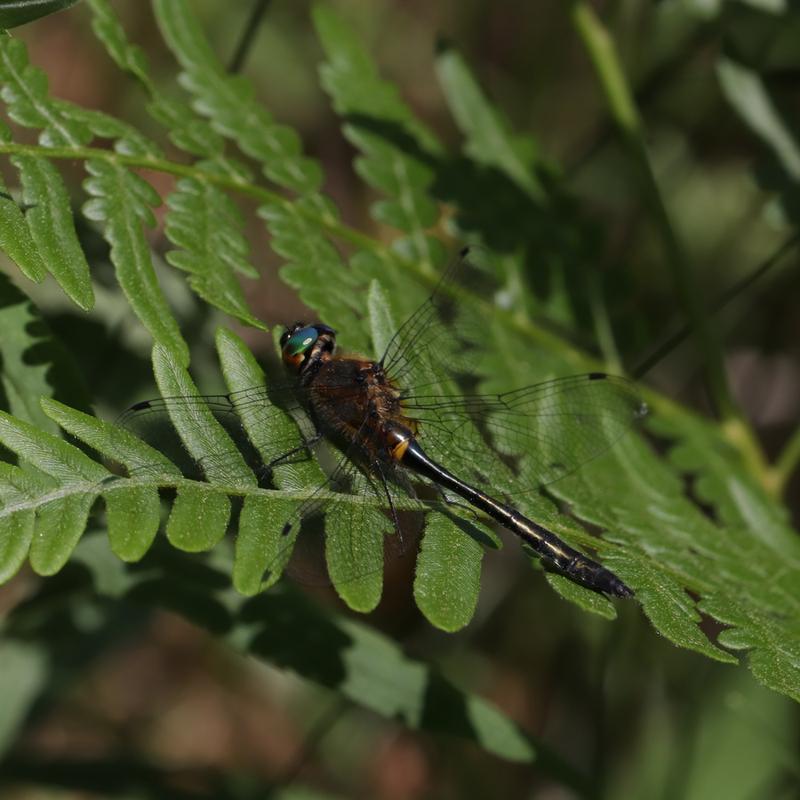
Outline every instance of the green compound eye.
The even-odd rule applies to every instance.
[[[319,332],[316,328],[309,326],[298,331],[290,337],[283,347],[283,354],[293,357],[303,353],[316,341],[319,336]]]

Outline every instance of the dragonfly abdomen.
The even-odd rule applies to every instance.
[[[547,565],[589,589],[621,597],[633,596],[632,590],[611,571],[566,544],[554,534],[507,505],[496,500],[480,490],[464,482],[434,461],[427,455],[414,438],[400,436],[396,451],[402,464],[413,471],[452,491],[511,531],[528,544],[543,558]]]

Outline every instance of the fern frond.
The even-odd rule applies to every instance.
[[[148,183],[124,167],[109,161],[94,159],[87,162],[86,167],[91,176],[84,183],[84,187],[93,199],[84,204],[84,213],[88,218],[105,225],[104,235],[111,247],[111,259],[116,268],[118,280],[133,309],[156,341],[169,349],[181,363],[189,363],[188,348],[158,284],[148,243],[142,226],[152,227],[155,223],[151,208],[161,203],[160,198]]]
[[[42,476],[29,476],[24,482],[16,469],[11,476],[13,482],[5,485],[2,518],[10,525],[12,541],[18,542],[11,552],[19,554],[19,541],[30,540],[30,562],[36,571],[44,575],[54,574],[64,565],[86,526],[90,509],[99,493],[100,482],[110,475],[107,470],[70,444],[4,412],[0,412],[0,441],[11,451],[19,454],[40,471]],[[3,573],[9,569],[4,564]]]
[[[227,176],[237,181],[251,181],[249,170],[224,153],[224,139],[186,105],[164,95],[150,79],[146,59],[142,50],[128,42],[123,28],[105,0],[92,0],[93,26],[116,63],[139,81],[150,98],[149,110],[154,119],[167,127],[172,142],[190,155],[200,157],[194,177],[181,179],[176,188],[167,198],[166,235],[179,249],[168,252],[166,261],[189,274],[189,285],[202,299],[249,325],[265,327],[249,310],[235,273],[254,278],[259,276],[248,260],[248,245],[242,233],[244,222],[231,199],[206,179],[205,172],[209,171]]]
[[[186,89],[195,96],[193,107],[199,113],[209,118],[211,124],[221,135],[235,140],[242,152],[260,162],[265,176],[279,185],[302,194],[315,194],[321,185],[322,175],[319,165],[302,154],[299,136],[294,130],[276,123],[266,109],[256,102],[253,88],[245,78],[228,75],[209,46],[189,5],[183,0],[155,0],[154,9],[162,35],[183,68],[181,79]]]
[[[27,278],[38,283],[44,280],[46,269],[20,206],[7,194],[7,187],[0,177],[0,247],[19,268]],[[0,122],[0,141],[7,143],[11,141],[11,135],[6,125]]]
[[[355,161],[357,174],[386,197],[372,205],[372,214],[376,220],[408,234],[393,244],[408,260],[420,262],[421,269],[431,271],[444,262],[447,253],[439,240],[427,232],[440,220],[440,208],[431,198],[430,188],[436,173],[431,163],[442,149],[435,136],[413,116],[393,85],[381,79],[373,62],[353,33],[327,5],[317,5],[314,10],[314,22],[328,60],[320,69],[322,85],[332,98],[335,110],[344,118],[343,134],[364,154]]]
[[[153,113],[163,121],[175,123],[174,140],[189,146],[194,154],[203,156],[195,181],[181,181],[170,204],[178,218],[168,221],[167,233],[177,235],[181,247],[192,244],[188,251],[174,251],[167,259],[193,275],[189,285],[202,296],[248,323],[264,327],[248,310],[233,270],[253,276],[255,272],[246,261],[247,250],[242,233],[243,222],[229,200],[203,179],[203,167],[239,180],[247,179],[247,171],[222,155],[223,141],[206,125],[192,125],[192,114],[184,114],[155,92],[152,105]],[[133,128],[104,114],[48,98],[45,75],[28,63],[22,42],[3,36],[0,76],[5,82],[3,97],[9,105],[9,115],[21,124],[43,128],[40,140],[46,148],[69,147],[80,149],[94,137],[113,138],[116,152],[140,158],[144,163],[162,158],[160,148]],[[65,188],[57,171],[47,160],[18,154],[11,159],[20,171],[25,191],[23,199],[31,208],[26,218],[33,239],[50,270],[71,298],[84,308],[92,307],[93,298],[87,265],[71,225]],[[87,203],[87,216],[106,225],[105,234],[112,247],[112,260],[133,308],[158,343],[171,347],[186,361],[185,348],[157,281],[141,225],[152,224],[152,215],[143,208],[126,213],[125,203]],[[85,183],[90,192],[112,199],[116,191],[129,189],[147,205],[160,205],[160,198],[142,180],[113,159],[95,159],[86,167],[96,176]],[[97,0],[98,28],[103,31],[110,51],[149,87],[143,55],[128,46],[107,5]],[[191,241],[184,236],[186,209],[219,214],[213,231],[206,225],[207,236]],[[199,183],[209,205],[196,203]],[[232,260],[219,257],[221,252],[237,252]],[[10,228],[8,235],[18,242],[21,237]],[[35,279],[40,274],[26,264],[26,268]]]
[[[48,95],[48,81],[45,72],[29,63],[25,46],[22,41],[4,34],[0,38],[0,79],[4,85],[0,94],[7,106],[10,117],[20,125],[41,130],[39,141],[44,147],[79,147],[91,141],[91,133],[88,127],[70,118]]]
[[[454,119],[465,138],[464,147],[465,153],[478,164],[496,168],[507,175],[536,203],[545,201],[545,192],[533,171],[537,156],[531,137],[515,137],[501,118],[497,110],[489,103],[468,67],[458,52],[445,47],[439,54],[436,62],[437,72],[444,95]]]
[[[188,284],[200,297],[221,310],[247,324],[264,329],[264,325],[249,310],[241,287],[235,277],[236,272],[257,279],[258,274],[248,261],[248,245],[241,231],[244,223],[239,211],[226,194],[212,184],[191,178],[179,180],[176,190],[166,199],[170,211],[166,220],[166,233],[171,242],[182,249],[168,251],[166,258],[169,263],[189,274]]]
[[[445,50],[439,60],[440,81],[466,143],[462,155],[453,157],[414,116],[345,24],[325,5],[315,11],[315,21],[327,56],[322,79],[350,139],[360,151],[356,171],[381,195],[372,216],[398,233],[389,246],[344,224],[332,202],[320,193],[320,166],[300,152],[298,137],[256,105],[248,82],[225,75],[184,0],[156,0],[158,23],[184,71],[183,84],[193,98],[191,108],[164,95],[152,82],[141,50],[130,44],[105,0],[91,0],[95,29],[116,63],[138,79],[148,96],[150,113],[193,164],[165,161],[158,145],[123,122],[49,98],[44,74],[29,65],[21,42],[0,36],[0,79],[11,119],[40,131],[40,147],[16,145],[0,130],[1,152],[12,153],[24,187],[24,211],[0,197],[0,219],[9,222],[0,239],[32,280],[49,270],[81,308],[92,305],[91,281],[72,226],[68,198],[49,156],[79,157],[88,164],[86,215],[102,224],[125,295],[154,338],[153,367],[162,395],[192,397],[198,393],[187,371],[188,350],[159,288],[145,234],[160,198],[133,168],[156,168],[181,178],[168,200],[167,233],[176,248],[167,256],[201,297],[249,324],[258,325],[236,281],[237,274],[251,275],[240,213],[227,195],[240,192],[255,200],[272,236],[272,248],[287,261],[280,274],[326,322],[340,329],[343,348],[374,356],[381,353],[397,324],[431,290],[445,248],[432,232],[443,223],[439,201],[451,203],[456,229],[499,254],[501,296],[488,296],[467,288],[453,290],[475,335],[465,359],[480,391],[493,392],[599,366],[565,340],[532,321],[525,281],[544,261],[553,291],[540,305],[561,319],[571,319],[568,271],[586,257],[591,233],[572,217],[560,221],[560,192],[534,170],[542,165],[533,145],[514,136],[459,56]],[[633,588],[653,626],[673,643],[729,663],[746,649],[752,671],[764,684],[800,698],[800,554],[783,509],[764,493],[720,432],[654,393],[648,393],[658,428],[677,444],[667,460],[633,436],[572,477],[520,501],[521,509],[577,547],[590,547]],[[63,566],[88,524],[95,501],[104,503],[111,547],[123,560],[141,559],[155,540],[167,494],[171,504],[164,532],[175,548],[195,552],[214,548],[232,527],[238,531],[232,581],[240,592],[255,595],[286,566],[281,524],[310,497],[327,497],[316,461],[276,465],[272,490],[260,488],[254,470],[216,418],[199,403],[172,406],[172,424],[191,460],[202,465],[206,481],[192,480],[133,434],[47,399],[43,411],[82,444],[128,468],[129,477],[117,476],[97,459],[25,420],[25,404],[0,417],[0,443],[20,457],[20,466],[0,462],[0,577],[10,577],[27,555],[36,571],[49,575]],[[415,581],[415,599],[427,618],[443,629],[456,630],[470,621],[477,597],[484,542],[496,545],[490,534],[438,510],[429,514]],[[380,561],[384,519],[378,499],[340,496],[326,519],[329,570],[349,606],[369,611],[381,596]],[[264,383],[252,353],[231,333],[221,331],[216,341],[228,390],[235,393]],[[292,417],[243,403],[236,410],[253,448],[262,449],[296,425]],[[548,578],[561,595],[608,619],[616,612],[609,601],[555,577]],[[506,465],[487,447],[485,453],[454,453],[448,469],[467,470],[470,458],[485,459],[505,487]],[[233,142],[280,191],[262,187],[226,149]],[[348,524],[347,503],[367,505],[369,524],[354,531]],[[370,577],[348,588],[340,584],[359,557]],[[712,640],[701,626],[705,615],[727,627]],[[116,152],[87,148],[93,137],[113,138]],[[604,530],[602,539],[588,533],[585,522]],[[557,504],[570,506],[574,518],[557,514]]]
[[[69,198],[61,176],[50,162],[29,156],[17,155],[11,157],[11,162],[19,172],[23,189],[22,202],[29,207],[25,217],[32,237],[44,264],[69,297],[84,310],[88,310],[95,304],[88,264],[76,235]]]

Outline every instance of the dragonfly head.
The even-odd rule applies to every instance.
[[[331,354],[334,350],[336,333],[332,328],[320,323],[308,324],[301,322],[296,322],[285,330],[280,339],[283,362],[289,370],[301,374],[310,364],[318,362]]]

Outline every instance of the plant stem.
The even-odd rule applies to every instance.
[[[750,429],[739,415],[729,389],[725,373],[722,350],[711,327],[702,302],[694,285],[691,264],[673,228],[645,147],[642,123],[610,35],[591,7],[583,0],[573,0],[571,7],[572,22],[587,51],[599,79],[611,114],[630,156],[647,205],[660,235],[675,286],[676,294],[683,308],[707,367],[711,393],[730,439],[740,451],[757,478],[763,483],[767,469],[763,454]]]
[[[240,72],[251,47],[261,22],[270,4],[270,0],[255,0],[248,19],[228,68],[228,72],[232,74]]]
[[[101,148],[85,147],[53,147],[1,142],[0,154],[18,154],[64,160],[77,160],[100,159],[133,168],[146,169],[194,179],[240,193],[265,204],[291,207],[294,212],[326,230],[330,234],[358,247],[376,251],[381,250],[388,254],[388,250],[377,244],[375,240],[340,222],[333,215],[313,213],[294,204],[291,200],[276,192],[229,175],[213,173],[193,166],[159,158],[127,155]]]
[[[800,463],[800,427],[798,427],[791,436],[772,468],[768,469],[766,487],[776,498],[781,496],[789,479]]]
[[[741,295],[758,281],[789,253],[793,251],[800,243],[800,232],[795,232],[771,254],[754,270],[739,280],[713,300],[708,309],[711,314],[715,314],[725,308],[728,304]],[[641,362],[630,371],[631,376],[638,379],[642,377],[686,339],[691,333],[690,325],[684,324],[677,332],[669,337]]]

